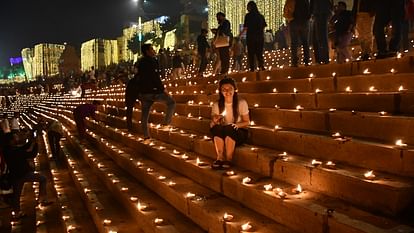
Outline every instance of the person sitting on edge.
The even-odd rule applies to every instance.
[[[241,145],[247,140],[248,134],[247,126],[248,126],[250,122],[248,104],[244,99],[239,99],[236,90],[236,85],[234,80],[230,78],[224,78],[219,83],[219,100],[213,104],[212,111],[212,119],[210,125],[210,130],[213,135],[213,139],[216,151],[217,157],[216,161],[212,164],[212,168],[215,169],[230,168],[236,144],[237,145]]]
[[[95,100],[92,104],[82,104],[76,107],[74,111],[73,112],[74,118],[79,136],[80,139],[84,138],[85,134],[86,128],[84,120],[87,117],[91,117],[95,120],[97,120],[95,114],[97,107],[97,106],[101,104],[99,102]]]

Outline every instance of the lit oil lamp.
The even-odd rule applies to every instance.
[[[324,92],[318,88],[315,90],[315,92],[316,94]]]
[[[275,88],[273,88],[273,93],[276,93],[277,91],[277,89]]]
[[[295,87],[293,90],[294,93],[298,93],[298,91]]]
[[[370,74],[371,74],[371,73],[367,67],[363,72],[363,74],[367,75]]]
[[[275,125],[274,127],[274,131],[281,130],[282,129],[279,125]]]
[[[167,178],[165,176],[161,175],[159,177],[158,175],[158,180],[165,180]]]
[[[128,187],[123,187],[122,186],[121,191],[125,192],[129,190]]]
[[[340,133],[339,132],[335,132],[337,133],[332,134],[332,138],[337,139],[342,137]]]
[[[263,186],[266,191],[271,191],[273,188],[272,184],[267,184]]]
[[[379,91],[374,87],[376,86],[371,86],[369,89],[370,92],[374,92]]]
[[[372,170],[367,172],[364,174],[364,177],[369,180],[371,180],[375,179],[376,176]]]
[[[401,85],[398,90],[400,92],[406,92],[408,89],[405,88]]]
[[[134,196],[130,197],[130,199],[133,203],[134,202],[138,201],[138,198]]]
[[[352,90],[350,86],[347,86],[345,90],[345,91],[349,93],[353,91]]]
[[[193,193],[189,192],[186,194],[186,198],[194,198],[196,195]]]
[[[299,194],[303,192],[303,190],[300,184],[298,184],[297,187],[292,190],[292,193],[297,194]]]
[[[231,176],[235,175],[235,172],[232,170],[228,170],[230,171],[226,171],[225,173],[227,176]]]
[[[181,153],[181,152],[175,149],[173,151],[174,156],[175,155],[180,155]]]
[[[278,195],[281,199],[285,199],[287,197],[287,193],[285,192],[280,188],[277,188],[273,190],[276,195]]]
[[[322,162],[315,159],[314,158],[311,162],[312,166],[316,166],[314,167],[321,165],[322,163]]]
[[[109,219],[104,219],[103,221],[104,225],[110,225],[112,221]]]
[[[145,170],[149,173],[153,172],[155,170],[152,168],[148,168]]]
[[[402,143],[404,142],[400,139],[398,139],[395,143],[396,146],[401,147],[407,147],[407,144],[406,143]]]
[[[304,109],[301,105],[297,105],[299,106],[296,106],[296,110],[299,111],[304,110]]]
[[[259,107],[259,104],[254,104],[255,109],[256,108]]]
[[[197,157],[196,162],[197,166],[201,166],[200,167],[205,166],[208,164],[206,163],[202,161],[201,161],[199,157]]]
[[[190,157],[185,154],[184,153],[181,157],[182,159],[186,160],[190,159],[188,158]]]
[[[241,230],[244,231],[250,231],[252,228],[252,224],[251,226],[250,222],[248,222],[246,223],[241,226]]]
[[[144,203],[138,202],[137,205],[137,209],[140,211],[144,211],[148,209],[148,206]]]
[[[246,184],[250,184],[252,181],[253,180],[249,177],[245,177],[244,179],[243,177],[242,183],[246,185]]]
[[[325,163],[325,167],[329,169],[335,169],[336,168],[336,164],[331,161],[329,161]]]
[[[232,221],[234,218],[234,216],[230,214],[229,215],[226,211],[223,216],[223,220],[227,222]]]
[[[154,224],[159,225],[163,224],[164,220],[161,218],[155,218],[154,220]]]
[[[337,110],[335,108],[331,108],[330,107],[329,112],[335,112]]]

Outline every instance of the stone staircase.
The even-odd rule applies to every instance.
[[[34,119],[39,116],[56,118],[66,126],[67,139],[63,144],[70,172],[76,183],[76,171],[84,177],[99,180],[103,185],[77,188],[80,193],[89,193],[102,189],[115,200],[102,203],[104,211],[120,205],[126,211],[127,224],[117,220],[115,215],[94,217],[94,208],[87,208],[99,232],[117,231],[123,232],[264,232],[352,233],[363,232],[414,232],[413,202],[414,198],[414,167],[412,119],[412,103],[414,84],[412,80],[414,57],[406,56],[402,58],[343,64],[280,69],[251,73],[239,73],[230,75],[238,82],[238,92],[249,104],[252,123],[249,128],[250,138],[248,143],[236,149],[233,169],[224,171],[213,171],[209,165],[215,158],[214,146],[209,135],[209,120],[211,113],[211,102],[217,100],[217,77],[170,80],[166,82],[167,88],[177,102],[176,112],[172,122],[173,129],[167,130],[159,128],[165,108],[162,104],[154,104],[150,117],[152,142],[144,142],[138,133],[126,132],[124,96],[124,87],[114,86],[89,93],[84,100],[68,96],[51,96],[35,106],[29,117]],[[99,122],[88,119],[88,135],[86,141],[80,142],[74,135],[73,110],[78,104],[98,99],[106,103],[98,109]],[[140,132],[140,111],[138,103],[134,112],[134,127]],[[297,193],[298,183],[304,189]],[[370,170],[375,176],[365,177]],[[122,227],[132,225],[138,228]]]

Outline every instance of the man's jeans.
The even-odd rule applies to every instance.
[[[167,106],[167,112],[165,116],[164,123],[165,124],[167,125],[171,123],[172,117],[174,113],[176,104],[174,100],[171,96],[170,96],[165,93],[162,93],[158,94],[140,94],[139,98],[141,102],[142,106],[142,114],[141,123],[144,135],[145,138],[149,137],[148,123],[150,110],[151,107],[154,102],[162,102],[166,104]]]
[[[291,41],[291,54],[292,64],[293,66],[297,66],[299,61],[299,58],[297,53],[298,51],[298,47],[300,47],[300,45],[303,45],[303,60],[306,66],[307,64],[308,66],[310,60],[309,45],[308,34],[309,36],[309,26],[308,21],[306,22],[296,22],[294,21],[289,24],[290,29]]]

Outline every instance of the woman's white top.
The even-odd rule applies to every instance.
[[[219,110],[218,101],[213,104],[212,109],[212,116],[217,115],[223,115],[224,117],[224,123],[226,124],[237,123],[242,121],[242,120],[241,116],[245,115],[249,113],[248,105],[245,99],[239,99],[238,104],[239,115],[237,121],[234,121],[233,110],[232,103],[225,103],[225,107],[223,112],[220,113]]]

